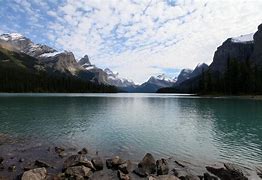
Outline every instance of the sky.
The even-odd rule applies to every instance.
[[[131,79],[137,83],[141,83],[147,80],[150,76],[164,73],[174,78],[182,68],[193,68],[199,63],[205,62],[210,65],[216,48],[220,45],[228,38],[251,33],[256,31],[258,25],[262,23],[262,0],[0,0],[0,33],[9,33],[13,32],[20,33],[37,43],[41,43],[46,44],[59,50],[65,50],[72,51],[78,59],[87,54],[89,56],[92,63],[99,67],[104,68],[108,67],[114,71],[119,72],[121,76]]]

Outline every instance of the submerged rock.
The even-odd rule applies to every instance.
[[[52,167],[47,163],[45,162],[40,160],[36,160],[35,163],[36,166],[41,167],[46,167],[44,168]]]
[[[70,167],[66,169],[65,174],[67,177],[79,179],[89,178],[93,173],[92,173],[91,169],[84,166],[73,166],[75,167]]]
[[[169,169],[168,165],[167,160],[163,159],[159,160],[156,161],[157,175],[164,175],[168,174],[169,170]]]
[[[34,169],[24,172],[22,176],[21,180],[44,180],[46,178],[47,174],[47,172],[45,168],[36,168],[38,169]]]
[[[61,147],[55,147],[55,152],[59,154],[60,154],[60,153],[65,151],[65,149]]]
[[[8,167],[8,171],[12,171],[10,172],[16,171],[16,166],[14,165],[12,165]]]
[[[262,179],[262,168],[259,167],[258,166],[256,171],[258,176]]]
[[[101,157],[96,157],[91,160],[91,161],[93,164],[96,170],[103,170],[103,161]]]
[[[77,153],[79,154],[88,154],[88,150],[85,148],[84,148]]]
[[[4,158],[2,157],[0,157],[0,165],[4,160]]]

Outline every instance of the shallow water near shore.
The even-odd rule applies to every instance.
[[[212,98],[183,95],[139,94],[0,94],[0,132],[15,137],[22,138],[25,142],[24,149],[39,145],[46,146],[57,146],[81,148],[86,147],[107,156],[118,155],[137,160],[141,159],[147,151],[158,157],[173,157],[196,164],[209,164],[229,162],[253,169],[262,165],[262,101],[232,98]],[[7,148],[4,143],[0,149]],[[8,144],[8,148],[13,147]]]

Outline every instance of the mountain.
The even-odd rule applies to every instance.
[[[88,55],[86,55],[78,61],[78,64],[82,67],[88,71],[93,73],[94,74],[94,78],[93,76],[92,80],[101,84],[105,84],[115,86],[121,89],[121,90],[125,89],[126,92],[126,88],[133,88],[136,86],[134,82],[130,80],[123,78],[122,79],[119,75],[119,73],[113,73],[109,68],[103,69],[97,67],[90,62]]]
[[[125,78],[121,78],[119,75],[119,73],[115,73],[108,68],[107,68],[105,69],[104,70],[104,71],[107,75],[107,80],[108,84],[121,88],[136,87],[136,84],[131,80],[129,80]]]
[[[192,73],[191,73],[189,78],[191,79],[200,75],[204,72],[208,70],[209,66],[207,64],[203,63],[199,63],[195,68]]]
[[[178,85],[185,81],[189,79],[191,74],[193,71],[194,70],[188,69],[182,69],[180,73],[177,78],[176,84]]]
[[[219,46],[214,54],[213,60],[209,68],[199,75],[189,79],[172,88],[159,90],[159,92],[179,92],[188,93],[211,94],[223,94],[227,95],[250,94],[262,94],[262,25],[259,25],[258,30],[255,34],[249,34],[227,39],[221,46]]]
[[[46,74],[43,76],[49,76],[63,78],[67,78],[81,81],[90,83],[90,82],[99,84],[96,80],[96,74],[92,72],[85,69],[85,68],[78,64],[73,53],[72,52],[62,51],[60,52],[52,48],[45,45],[38,44],[34,44],[31,40],[19,34],[15,33],[5,34],[0,35],[0,44],[3,58],[10,57],[7,59],[2,59],[1,63],[8,62],[3,64],[2,68],[7,68],[5,64],[9,67],[22,67],[27,71],[22,71],[22,69],[18,69],[23,73],[28,72],[32,73],[37,76],[39,73]],[[108,84],[105,84],[100,87],[109,86]],[[30,59],[30,63],[27,62],[27,59]],[[17,59],[13,61],[10,61],[10,59]],[[9,62],[12,62],[10,66]],[[16,66],[15,63],[19,63]]]
[[[43,67],[43,62],[33,57],[23,53],[9,50],[4,48],[0,44],[0,92],[74,92],[78,93],[85,92],[115,92],[118,90],[112,86],[98,85],[93,83],[89,81],[85,81],[75,76],[70,76],[70,75],[50,73],[46,71]]]
[[[9,34],[4,34],[0,35],[0,43],[2,47],[8,49],[12,51],[18,52],[22,52],[28,55],[33,57],[37,57],[45,53],[51,53],[56,52],[56,50],[48,46],[34,43],[29,39],[20,34],[16,33],[11,33]]]
[[[176,81],[173,79],[168,77],[164,74],[162,74],[155,77],[155,76],[150,77],[148,81],[142,84],[134,89],[133,88],[133,92],[146,93],[155,93],[158,89],[166,87],[170,87],[174,85]]]
[[[231,38],[227,39],[222,45],[218,47],[214,55],[213,61],[210,66],[210,69],[212,72],[221,73],[223,74],[225,71],[227,66],[228,60],[232,60],[234,59],[243,62],[248,59],[250,59],[251,56],[254,50],[254,47],[253,34],[247,34],[249,35],[238,36],[240,37]]]

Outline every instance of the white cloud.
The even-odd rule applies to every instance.
[[[118,72],[122,75],[140,83],[148,79],[150,75],[161,73],[161,69],[168,68],[192,68],[200,62],[210,63],[217,47],[225,40],[230,37],[255,32],[262,19],[261,8],[262,10],[262,0],[223,0],[219,1],[213,0],[145,0],[141,1],[131,0],[92,0],[88,1],[84,0],[66,0],[64,3],[50,7],[46,5],[52,2],[39,4],[44,8],[47,16],[51,18],[45,25],[46,29],[46,37],[59,49],[66,49],[74,52],[78,57],[88,54],[96,65],[104,68],[109,67]],[[33,3],[27,0],[15,0],[29,15],[36,14],[31,20],[33,22],[41,22],[42,14],[32,10]]]

